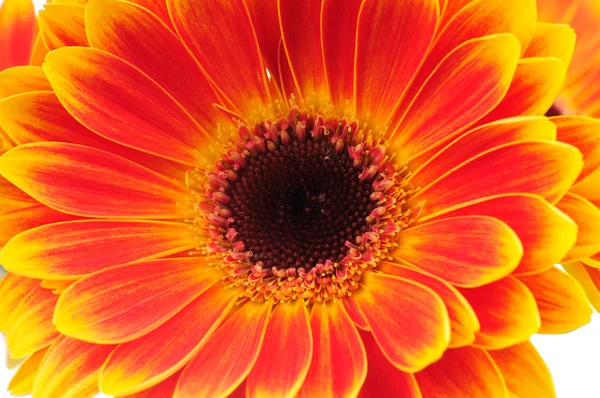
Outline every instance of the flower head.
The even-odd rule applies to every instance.
[[[590,311],[580,286],[553,265],[570,253],[577,240],[577,224],[557,207],[587,165],[581,148],[556,140],[556,124],[544,117],[563,81],[538,72],[542,67],[563,78],[568,60],[562,47],[538,49],[529,45],[536,30],[536,1],[439,2],[435,0],[404,1],[213,1],[126,2],[117,0],[90,0],[87,5],[53,4],[40,14],[41,38],[50,51],[42,67],[28,66],[0,106],[0,122],[15,146],[0,157],[4,212],[0,260],[9,272],[0,289],[9,299],[0,304],[12,354],[29,356],[26,369],[38,369],[31,388],[35,397],[84,396],[98,390],[119,397],[144,391],[163,397],[225,396],[238,393],[250,396],[378,396],[388,391],[402,391],[410,397],[526,395],[528,387],[554,394],[546,367],[527,340],[534,332],[561,333],[589,322]],[[22,337],[34,318],[39,327]]]

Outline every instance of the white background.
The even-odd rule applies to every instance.
[[[594,314],[592,322],[588,325],[570,334],[557,336],[544,336],[540,335],[534,336],[532,340],[546,361],[554,377],[558,398],[600,398],[600,315]],[[9,381],[16,370],[17,365],[14,361],[10,361],[7,356],[4,335],[0,339],[0,397],[4,398],[10,395],[5,391]],[[46,0],[33,0],[39,9]]]

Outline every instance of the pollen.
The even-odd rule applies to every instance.
[[[225,285],[242,287],[244,296],[256,301],[304,299],[307,303],[323,302],[351,294],[360,287],[361,274],[375,270],[378,262],[388,257],[400,231],[415,219],[415,211],[406,204],[414,191],[408,184],[409,171],[387,154],[383,131],[371,130],[357,121],[336,117],[328,113],[302,110],[295,106],[287,115],[249,125],[240,122],[237,136],[229,145],[213,169],[206,171],[196,170],[188,175],[188,183],[199,199],[195,206],[194,227],[207,243],[202,254],[211,257],[213,265],[223,270]]]

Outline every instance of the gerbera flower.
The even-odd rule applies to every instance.
[[[562,333],[588,323],[591,311],[579,285],[555,267],[577,242],[577,224],[556,207],[588,164],[578,148],[556,140],[556,125],[544,117],[563,81],[538,73],[541,68],[563,77],[569,60],[562,47],[540,48],[528,46],[536,30],[536,1],[446,1],[245,1],[221,2],[92,0],[86,5],[52,3],[40,16],[41,36],[50,51],[42,68],[32,66],[12,74],[12,90],[0,103],[0,123],[16,146],[0,156],[3,212],[1,262],[10,272],[1,285],[3,321],[12,354],[28,358],[13,384],[37,397],[87,396],[93,394],[190,397],[205,396],[380,396],[391,391],[409,397],[531,395],[532,391],[554,395],[548,371],[528,340],[533,333]]]
[[[564,87],[549,114],[557,116],[552,119],[558,126],[558,138],[581,147],[588,164],[576,184],[558,206],[579,223],[579,231],[578,244],[564,261],[564,267],[580,281],[595,308],[600,311],[600,242],[598,242],[600,234],[600,188],[600,153],[597,148],[600,138],[600,123],[594,119],[574,118],[562,115],[569,112],[596,117],[600,115],[600,86],[598,82],[600,54],[600,37],[597,31],[597,26],[600,19],[600,9],[597,2],[589,0],[572,1],[552,0],[538,1],[540,19],[548,22],[569,24],[573,27],[578,39],[573,54],[573,60],[567,74]],[[537,34],[539,42],[548,43],[565,42],[568,36],[573,35],[567,25],[540,24]]]

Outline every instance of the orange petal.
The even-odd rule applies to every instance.
[[[413,373],[420,370],[439,359],[449,344],[451,335],[449,315],[441,297],[427,286],[411,280],[394,276],[370,273],[363,275],[362,288],[352,296],[364,315],[376,341],[386,357],[400,370]],[[405,327],[410,324],[410,328]]]
[[[568,192],[556,205],[559,209],[565,213],[577,224],[578,228],[577,241],[575,245],[562,261],[568,262],[582,259],[600,252],[600,209],[584,198]]]
[[[131,0],[130,2],[138,5],[148,10],[158,17],[173,31],[173,27],[167,5],[165,1],[149,0]],[[83,1],[88,1],[86,0],[80,0]]]
[[[303,383],[311,364],[313,344],[313,340],[306,306],[302,300],[296,300],[290,303],[278,305],[274,311],[265,333],[265,340],[268,344],[263,344],[258,358],[247,379],[247,396],[252,397],[274,396],[281,397],[295,397]],[[273,367],[274,362],[277,366]]]
[[[281,35],[279,26],[278,11],[272,0],[246,0],[245,2],[252,19],[253,27],[256,34],[263,59],[265,63],[265,67],[269,69],[270,73],[278,84],[278,51]]]
[[[555,264],[560,262],[571,249],[577,240],[577,224],[562,212],[537,195],[525,194],[509,194],[486,198],[471,204],[443,214],[435,219],[450,217],[472,215],[483,215],[497,218],[507,224],[517,235],[523,246],[523,256],[518,266],[513,272],[520,275],[540,272],[550,268]]]
[[[31,143],[11,149],[0,157],[0,172],[2,176],[39,201],[54,209],[70,214],[92,217],[128,217],[151,218],[184,218],[185,207],[177,202],[184,201],[189,193],[186,187],[128,160],[110,153],[84,146],[62,143]]]
[[[87,36],[91,46],[108,52],[130,63],[141,70],[172,95],[175,100],[180,104],[208,131],[217,131],[217,126],[212,104],[219,101],[197,63],[183,44],[157,16],[145,9],[126,2],[115,0],[94,0],[87,3],[85,16]],[[133,19],[137,23],[130,23]],[[170,62],[163,62],[166,58]],[[150,42],[149,37],[153,38]]]
[[[559,334],[572,331],[590,322],[592,311],[582,288],[573,277],[556,268],[552,268],[544,272],[529,276],[518,277],[520,281],[524,283],[534,296],[536,300],[541,319],[541,326],[538,333],[551,334]]]
[[[529,193],[538,195],[552,203],[556,203],[568,190],[576,179],[583,166],[582,155],[575,147],[559,142],[537,141],[521,141],[497,147],[482,153],[450,171],[412,196],[415,202],[426,200],[424,214],[430,214],[488,196],[513,193]]]
[[[489,354],[484,350],[472,347],[447,350],[442,359],[415,375],[418,384],[424,397],[474,397],[497,398],[508,398],[508,390],[502,374]]]
[[[314,345],[311,365],[304,383],[298,394],[298,398],[317,397],[328,398],[337,397],[356,396],[365,380],[367,372],[367,362],[366,353],[360,336],[339,302],[332,302],[326,306],[319,304],[313,306],[311,314],[311,326]]]
[[[359,10],[362,0],[323,0],[321,7],[321,42],[326,76],[331,98],[338,111],[342,111],[346,102],[352,100],[355,74],[354,63],[356,40],[356,32]]]
[[[534,57],[520,60],[508,92],[497,107],[484,118],[482,122],[492,121],[514,116],[539,115],[544,115],[552,105],[563,86],[565,79],[567,67],[561,59],[545,57]]]
[[[475,332],[479,331],[480,327],[479,322],[471,306],[465,298],[451,285],[441,279],[429,274],[418,271],[399,264],[395,264],[387,262],[382,262],[377,268],[386,274],[407,279],[426,286],[439,295],[448,311],[450,321],[451,333],[451,340],[449,346],[452,348],[469,345],[475,340]]]
[[[565,24],[546,23],[538,22],[536,26],[534,34],[525,52],[524,57],[553,57],[562,60],[565,65],[569,65],[574,51],[576,40],[576,35],[574,29]]]
[[[355,72],[354,99],[359,117],[369,116],[377,126],[387,126],[405,91],[415,76],[426,55],[433,40],[439,17],[439,6],[437,0],[429,0],[402,2],[391,0],[380,1],[366,0],[361,6],[356,37],[356,54],[354,60]],[[341,24],[346,22],[340,19]],[[342,61],[348,62],[347,58]]]
[[[53,91],[35,91],[12,96],[0,102],[0,125],[15,142],[22,145],[27,143],[43,141],[65,142],[79,144],[103,150],[126,158],[173,179],[184,180],[187,167],[175,162],[119,145],[94,133],[75,120],[64,108]]]
[[[14,237],[5,247],[0,256],[0,260],[5,268],[19,274],[44,279],[72,279],[90,274],[114,266],[142,260],[147,260],[170,255],[194,248],[197,244],[189,232],[189,225],[184,223],[159,222],[149,221],[81,220],[46,225],[26,231]],[[115,250],[124,247],[128,250]]]
[[[40,281],[39,280],[27,278],[8,272],[0,281],[0,297],[3,297],[0,301],[0,332],[6,332],[10,331],[16,322],[18,313],[15,310],[20,302],[25,298],[32,289],[34,289],[40,285]]]
[[[575,277],[585,292],[590,302],[595,309],[600,312],[600,269],[587,266],[578,261],[574,263],[566,264],[562,265],[568,273]]]
[[[345,310],[350,318],[357,327],[364,330],[369,330],[369,327],[364,315],[352,297],[348,296],[344,296],[341,300]]]
[[[582,171],[577,180],[578,182],[582,180],[593,172],[600,169],[600,147],[597,142],[600,142],[600,120],[595,119],[582,116],[560,116],[549,119],[557,125],[557,139],[576,147],[582,152],[584,161],[584,166]]]
[[[146,335],[133,341],[119,345],[111,354],[102,369],[99,379],[100,390],[104,393],[111,396],[121,396],[139,392],[162,382],[185,365],[210,337],[233,306],[239,292],[232,289],[225,290],[223,285],[217,283],[193,301],[162,325]]]
[[[87,46],[86,29],[84,23],[84,18],[85,6],[77,4],[46,4],[43,9],[39,11],[39,19],[40,33],[48,49],[51,50],[67,46]]]
[[[393,366],[383,354],[379,348],[376,342],[370,333],[361,332],[361,337],[366,350],[369,370],[361,392],[360,398],[375,398],[388,396],[392,391],[395,397],[410,398],[423,398],[415,378],[413,374],[403,372]]]
[[[595,203],[600,201],[600,190],[596,188],[600,185],[600,171],[595,171],[582,180],[576,184],[571,188],[570,192],[583,197]]]
[[[43,40],[41,34],[38,33],[34,43],[29,64],[33,66],[40,66],[43,64],[45,57],[49,50]]]
[[[534,296],[522,282],[512,277],[506,277],[496,282],[476,288],[460,290],[472,306],[479,320],[481,328],[477,335],[474,345],[480,346],[491,349],[499,349],[528,340],[532,334],[537,332],[540,327],[540,317]]]
[[[556,126],[544,117],[517,117],[496,121],[476,128],[462,135],[437,152],[415,171],[411,179],[416,186],[425,187],[451,170],[472,158],[486,151],[501,145],[523,140],[556,140]]]
[[[39,350],[23,361],[19,368],[10,381],[9,385],[7,387],[11,394],[17,396],[31,394],[36,373],[48,349],[48,347]]]
[[[500,220],[486,216],[461,216],[426,223],[403,230],[399,245],[392,254],[394,258],[433,274],[452,284],[471,287],[478,286],[497,280],[507,275],[515,269],[523,255],[522,245],[514,231]]]
[[[54,324],[61,333],[83,340],[100,344],[117,344],[133,340],[145,335],[163,324],[211,286],[221,277],[219,273],[207,268],[206,259],[197,257],[188,257],[138,262],[133,264],[114,267],[98,272],[78,281],[65,290],[58,300],[54,316]]]
[[[109,345],[97,345],[73,339],[62,335],[50,348],[43,359],[36,376],[33,387],[33,396],[38,398],[73,397],[84,397],[93,396],[98,393],[97,382],[100,368],[114,347]]]
[[[505,349],[499,350],[489,351],[489,355],[491,356],[501,372],[512,397],[540,397],[555,398],[556,395],[551,374],[543,360],[533,345],[529,342],[525,342]]]
[[[224,398],[234,391],[242,382],[255,364],[262,345],[271,309],[271,303],[254,303],[250,301],[235,312],[215,333],[207,342],[196,356],[185,368],[177,385],[173,398],[219,397]]]
[[[110,140],[162,157],[193,166],[199,165],[199,150],[207,146],[210,136],[165,90],[138,69],[119,58],[97,49],[77,47],[67,47],[53,51],[47,55],[44,65],[44,69],[60,101],[71,115],[89,129]]]
[[[397,127],[393,128],[391,137],[397,137],[393,146],[409,159],[415,158],[434,146],[454,136],[482,118],[497,105],[507,92],[516,69],[520,51],[519,43],[513,35],[501,34],[472,40],[462,44],[446,56],[428,78],[412,101]]]
[[[33,66],[17,66],[0,71],[0,100],[10,96],[26,92],[44,90],[53,90],[41,67]]]
[[[35,10],[33,2],[29,0],[4,0],[0,9],[0,70],[17,65],[27,65],[37,29]]]
[[[182,372],[183,371],[179,371],[174,374],[165,380],[154,386],[150,388],[128,396],[125,398],[159,398],[172,397],[178,381]]]
[[[58,337],[58,333],[55,328],[52,322],[53,313],[58,297],[49,290],[39,287],[32,289],[15,310],[19,314],[13,326],[6,336],[8,349],[12,358],[22,358],[32,354],[41,349],[49,345]]]
[[[256,36],[247,7],[243,2],[208,2],[199,7],[195,0],[167,0],[168,8],[177,33],[190,50],[210,79],[223,95],[241,111],[243,117],[270,103],[266,79]]]

